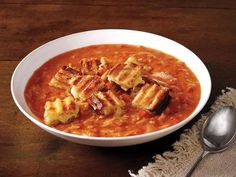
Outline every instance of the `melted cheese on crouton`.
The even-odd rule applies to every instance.
[[[121,88],[126,91],[131,88],[133,88],[140,84],[143,84],[144,82],[144,81],[141,76],[141,72],[139,68],[137,67],[132,68],[126,65],[121,64],[117,64],[119,65],[114,66],[110,71],[108,75],[108,80],[111,81],[115,82],[116,84],[120,85]]]
[[[105,115],[109,115],[114,113],[119,114],[122,112],[122,108],[125,106],[125,102],[113,93],[113,92],[109,90],[106,92],[98,92],[91,96],[88,101],[89,101],[90,105],[92,106],[94,110],[98,110],[101,114]]]
[[[157,84],[145,84],[140,90],[134,98],[132,102],[132,105],[139,108],[150,110],[152,111],[153,110],[161,103],[168,94],[169,92],[169,88],[161,86],[160,86]]]
[[[84,58],[80,61],[81,69],[81,73],[84,75],[97,75],[95,74],[102,75],[108,68],[109,63],[107,58],[106,57],[103,57],[99,58]]]
[[[79,72],[71,67],[69,66],[63,66],[55,75],[51,80],[49,83],[50,86],[63,89],[69,89],[71,85],[70,81],[74,79],[77,75],[78,77]]]
[[[105,85],[101,78],[97,76],[86,75],[84,76],[83,76],[77,84],[72,86],[71,90],[71,94],[72,94],[74,98],[81,100],[79,101],[84,101],[88,98],[95,92],[101,90]]]
[[[64,99],[57,98],[54,102],[48,101],[45,104],[44,110],[45,108],[44,117],[45,124],[50,125],[48,126],[54,125],[58,123],[65,123],[72,119],[73,118],[77,117],[79,110],[79,108],[72,97],[67,97]]]

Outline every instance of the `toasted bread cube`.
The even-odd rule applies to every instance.
[[[132,104],[135,108],[136,107],[153,111],[163,102],[168,95],[169,93],[169,88],[162,86],[159,85],[154,83],[150,84],[149,85],[148,83],[143,86],[134,98],[132,102]]]
[[[116,84],[120,85],[121,88],[126,91],[131,88],[133,88],[140,84],[143,84],[144,82],[144,81],[141,76],[141,73],[140,68],[136,67],[132,68],[128,66],[121,64],[117,64],[119,65],[114,66],[110,71],[108,75],[108,80],[111,81],[115,82]]]
[[[97,74],[99,65],[100,65],[100,60],[96,58],[83,58],[80,62],[81,69],[81,73],[84,75],[93,75]]]
[[[106,92],[97,92],[97,93],[92,95],[88,100],[89,104],[93,107],[93,109],[104,115],[109,115],[114,113],[119,114],[122,112],[122,108],[125,106],[125,102],[113,93],[113,92],[109,90]]]
[[[109,71],[108,69],[106,72],[105,72],[101,75],[101,79],[105,82],[107,81],[108,77],[107,78]]]
[[[45,124],[50,126],[53,125],[60,123],[65,123],[74,118],[77,117],[77,116],[79,112],[79,108],[72,97],[67,97],[63,100],[58,98],[54,101],[53,102],[49,101],[46,101],[44,109],[45,107],[44,118]]]
[[[101,78],[95,75],[95,76],[90,75],[86,75],[82,77],[77,84],[72,86],[71,91],[71,93],[75,99],[79,99],[80,101],[84,101],[88,98],[94,93],[104,88],[105,84],[104,83],[101,79]]]
[[[111,66],[110,61],[109,63],[108,58],[104,57],[101,57],[100,59],[100,63],[98,71],[98,75],[103,76],[104,78],[104,73],[106,73],[110,70],[109,69]]]
[[[81,69],[81,73],[84,75],[97,75],[95,74],[102,75],[108,68],[109,63],[107,58],[103,57],[99,58],[84,58],[80,61]]]
[[[107,67],[105,66],[109,65],[109,63],[108,58],[104,57],[101,57],[100,59],[100,63],[102,63],[98,66],[101,67]]]
[[[164,87],[167,87],[168,89],[169,85],[165,82],[160,80],[155,77],[151,76],[153,75],[148,74],[144,74],[143,76],[142,74],[142,77],[146,84],[147,83],[153,84],[154,83]]]
[[[144,65],[144,63],[140,61],[135,57],[131,56],[133,57],[129,57],[125,62],[126,65],[132,65],[130,66],[134,65],[139,66]]]
[[[139,59],[135,57],[132,56],[128,58],[125,62],[125,64],[132,68],[134,67],[138,67],[142,70],[140,71],[151,71],[152,69],[152,67],[147,64],[146,63],[142,61],[143,60],[139,58]]]
[[[63,66],[55,75],[51,80],[49,83],[50,86],[58,88],[65,89],[65,90],[70,88],[71,87],[70,80],[76,77],[77,75],[78,77],[79,72],[71,67],[69,66]]]

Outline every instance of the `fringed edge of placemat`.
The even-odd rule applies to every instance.
[[[134,174],[129,169],[130,176],[135,177],[162,177],[177,176],[175,175],[181,176],[185,174],[188,169],[187,167],[191,165],[195,159],[194,156],[196,159],[202,150],[199,141],[199,135],[202,125],[208,116],[217,110],[221,107],[226,105],[236,107],[236,89],[231,88],[227,86],[226,90],[222,90],[222,95],[218,96],[208,113],[202,114],[200,119],[190,128],[192,129],[187,129],[180,135],[180,139],[173,144],[173,151],[168,151],[163,153],[162,155],[158,154],[153,157],[155,162],[149,164],[138,171],[138,174]]]

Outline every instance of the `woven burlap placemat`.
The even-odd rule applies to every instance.
[[[208,113],[201,115],[201,118],[193,125],[191,129],[187,129],[180,137],[179,141],[176,142],[172,145],[174,150],[165,152],[162,154],[158,154],[154,156],[154,162],[149,164],[141,169],[135,174],[129,170],[129,174],[133,177],[184,177],[195,161],[198,158],[202,151],[202,148],[199,141],[199,134],[203,123],[206,119],[211,114],[223,106],[229,105],[230,106],[236,107],[236,89],[226,87],[226,90],[222,90],[222,95],[218,96]],[[212,154],[207,155],[200,163],[195,170],[192,176],[195,177],[236,177],[236,142],[234,145],[225,151],[220,153]]]

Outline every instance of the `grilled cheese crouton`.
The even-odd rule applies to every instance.
[[[110,66],[110,64],[108,60],[109,59],[105,57],[101,57],[100,60],[99,70],[98,74],[101,75],[102,75],[106,72],[107,72]]]
[[[140,84],[143,84],[144,82],[141,76],[141,73],[139,68],[137,67],[132,68],[126,65],[121,64],[117,64],[111,69],[107,77],[109,81],[112,81],[119,85],[120,85],[121,88],[126,91],[131,88],[133,88]]]
[[[108,90],[107,92],[98,92],[92,95],[88,100],[89,104],[93,107],[93,109],[98,111],[99,112],[104,115],[109,115],[114,113],[119,114],[122,112],[122,108],[125,106],[125,102],[114,94],[112,91]]]
[[[83,58],[80,62],[81,69],[81,73],[84,75],[93,75],[97,74],[99,65],[100,65],[100,60],[95,58]]]
[[[107,78],[109,71],[110,70],[105,71],[101,76],[101,78],[103,81],[107,81],[108,78]]]
[[[161,86],[165,87],[169,87],[169,85],[167,83],[160,80],[155,77],[152,77],[154,76],[147,74],[149,75],[145,74],[142,76],[142,77],[145,82],[148,83],[155,83]]]
[[[155,83],[150,83],[152,84],[146,83],[140,90],[134,98],[132,102],[132,105],[139,108],[146,109],[152,111],[156,109],[165,99],[168,96],[169,92],[169,88],[162,86],[159,85]]]
[[[97,75],[95,74],[102,75],[108,68],[109,62],[108,64],[108,59],[104,57],[100,57],[102,58],[97,59],[99,58],[84,58],[80,61],[81,69],[81,73],[84,75]]]
[[[65,90],[70,88],[71,84],[70,83],[71,79],[75,78],[79,73],[78,71],[69,66],[63,66],[55,75],[51,80],[49,83],[50,86],[58,88],[65,89]]]
[[[45,108],[44,106],[45,111],[44,114],[44,118],[45,124],[50,126],[53,125],[60,123],[65,123],[72,119],[73,118],[77,117],[79,110],[79,108],[72,97],[66,97],[64,100],[57,98],[54,102],[48,101],[45,103]]]
[[[86,75],[79,79],[79,81],[75,81],[76,84],[72,86],[71,90],[71,94],[72,94],[74,98],[81,100],[79,101],[84,101],[88,98],[95,92],[100,90],[104,88],[105,84],[104,83],[99,76]]]
[[[132,56],[128,58],[125,62],[125,64],[131,67],[131,68],[135,67],[139,67],[141,70],[142,71],[151,71],[152,69],[152,67],[147,64],[144,62],[143,62],[141,58],[137,59],[138,58]]]

